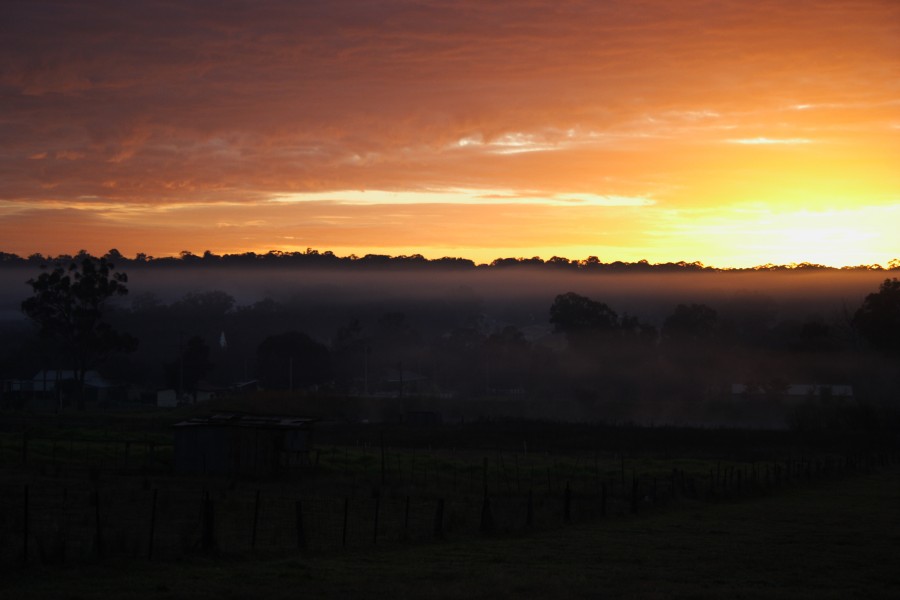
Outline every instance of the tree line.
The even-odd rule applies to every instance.
[[[456,270],[528,268],[590,272],[692,272],[743,271],[822,271],[853,270],[900,270],[900,259],[891,259],[886,266],[875,264],[839,268],[807,262],[778,265],[769,263],[746,268],[725,268],[708,266],[698,261],[689,262],[683,261],[651,263],[646,260],[605,262],[594,255],[581,260],[555,256],[545,260],[539,257],[516,257],[498,258],[488,263],[479,263],[463,257],[445,257],[429,259],[419,254],[395,256],[376,254],[338,256],[332,252],[309,248],[304,251],[287,252],[274,250],[264,253],[253,252],[217,254],[208,250],[199,255],[185,250],[177,256],[156,257],[139,252],[131,259],[113,248],[101,257],[107,261],[128,269],[154,267],[237,267],[258,266],[342,269],[423,269]],[[84,250],[72,255],[46,256],[38,252],[23,258],[13,253],[0,252],[0,266],[34,266],[70,262],[94,257]]]
[[[47,269],[28,281],[33,294],[22,302],[22,309],[35,325],[34,332],[5,347],[4,376],[52,366],[76,372],[76,396],[82,400],[85,372],[100,367],[112,377],[152,389],[166,386],[190,395],[212,380],[220,386],[253,379],[264,389],[313,392],[325,395],[450,395],[462,398],[510,398],[564,405],[588,418],[671,418],[707,414],[728,387],[736,382],[761,393],[756,406],[776,401],[790,383],[852,383],[857,399],[872,407],[894,403],[900,378],[900,279],[887,279],[841,322],[814,314],[805,319],[781,320],[764,299],[749,297],[746,305],[722,311],[702,303],[676,304],[661,323],[649,323],[590,297],[571,292],[559,294],[547,306],[546,327],[537,333],[520,324],[490,322],[476,301],[462,299],[425,306],[413,314],[380,306],[327,307],[311,310],[309,306],[267,299],[241,307],[224,291],[193,292],[168,305],[152,297],[136,298],[129,306],[121,301],[127,294],[128,276],[107,257],[82,256]],[[324,335],[309,332],[329,309],[339,325]],[[852,418],[877,419],[876,410]],[[849,416],[833,405],[835,419]]]

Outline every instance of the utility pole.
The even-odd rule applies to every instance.
[[[364,347],[364,396],[369,396],[368,379],[368,357],[370,352],[370,348],[367,344]]]
[[[183,332],[179,332],[179,385],[177,403],[180,403],[184,392],[184,351]]]

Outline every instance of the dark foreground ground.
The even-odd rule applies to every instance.
[[[683,504],[660,513],[596,522],[532,535],[461,542],[448,542],[312,556],[189,558],[176,562],[111,562],[18,570],[4,564],[0,588],[0,598],[124,599],[215,598],[601,598],[900,598],[900,473],[895,468],[786,490],[768,498],[710,505]]]

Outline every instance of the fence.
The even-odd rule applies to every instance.
[[[769,493],[775,489],[895,462],[893,455],[788,459],[748,464],[710,463],[707,473],[674,468],[666,476],[641,474],[620,460],[618,470],[584,469],[573,474],[547,467],[546,476],[533,466],[526,470],[486,458],[479,467],[446,471],[422,469],[387,471],[385,463],[368,471],[370,477],[317,478],[313,467],[303,480],[288,482],[244,482],[164,476],[153,477],[124,476],[92,469],[57,478],[35,477],[24,471],[0,485],[0,556],[3,565],[38,562],[57,563],[115,556],[148,559],[172,557],[198,552],[243,553],[261,551],[294,551],[319,552],[448,538],[456,539],[559,527],[569,523],[638,513],[682,499],[692,502],[738,499]]]

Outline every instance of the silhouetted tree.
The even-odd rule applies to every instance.
[[[688,305],[678,304],[671,315],[666,318],[661,331],[663,343],[672,344],[683,344],[687,343],[694,344],[704,341],[709,341],[714,335],[717,324],[717,314],[715,310],[703,304],[692,304]]]
[[[198,383],[205,377],[214,366],[209,360],[210,348],[200,336],[193,336],[188,341],[178,358],[174,361],[166,364],[166,375],[168,387],[177,389],[181,392],[189,392],[196,397]]]
[[[536,365],[531,363],[531,345],[525,338],[521,330],[513,326],[506,326],[501,330],[493,333],[484,341],[484,353],[486,361],[487,377],[487,383],[490,391],[495,390],[504,391],[518,390],[523,391]]]
[[[876,349],[886,354],[893,355],[900,355],[900,280],[893,278],[885,280],[881,285],[878,292],[867,295],[862,305],[854,315],[853,324],[868,342]]]
[[[86,371],[94,367],[111,353],[131,351],[137,347],[137,340],[127,334],[117,331],[104,320],[104,309],[109,299],[127,294],[127,275],[114,271],[114,265],[104,258],[95,259],[83,253],[67,265],[57,264],[53,269],[27,281],[34,293],[22,303],[22,311],[38,325],[40,335],[51,352],[73,369],[77,386],[78,408],[84,408],[84,380]]]
[[[557,331],[568,335],[589,332],[611,331],[619,327],[618,316],[608,305],[574,293],[569,292],[556,297],[550,309],[550,321]]]
[[[327,347],[301,332],[292,331],[266,338],[259,346],[257,353],[259,382],[263,388],[285,390],[305,388],[327,382],[331,379],[331,357]]]
[[[571,348],[583,352],[592,352],[611,341],[620,331],[621,323],[617,314],[606,304],[572,292],[556,296],[550,308],[550,322],[554,325],[555,331],[564,333]]]
[[[353,318],[347,325],[339,327],[332,342],[333,361],[335,377],[339,386],[346,390],[352,388],[356,382],[360,391],[368,393],[370,381],[370,368],[369,361],[371,350],[369,341],[358,319]]]

